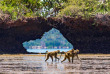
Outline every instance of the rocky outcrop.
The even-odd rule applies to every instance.
[[[25,48],[23,47],[22,43],[26,41],[33,40],[41,38],[44,33],[45,32],[49,31],[52,27],[49,26],[46,20],[40,17],[36,17],[38,18],[27,18],[20,20],[22,19],[19,19],[15,21],[6,21],[8,22],[3,21],[0,25],[0,53],[27,53]]]
[[[103,21],[100,21],[103,17],[100,18],[100,20],[98,16],[97,17],[88,19],[89,20],[82,19],[81,17],[75,18],[70,17],[56,18],[49,18],[45,19],[41,17],[31,18],[27,18],[19,19],[15,21],[11,21],[11,20],[6,21],[1,19],[0,22],[0,53],[27,53],[25,48],[23,47],[22,43],[26,41],[38,39],[42,38],[43,34],[53,28],[54,28],[58,29],[67,40],[73,45],[75,49],[79,49],[80,51],[80,53],[110,53],[110,20],[109,22],[110,16],[107,16],[105,21],[104,22],[106,21],[107,24],[101,22]]]
[[[80,51],[80,53],[110,53],[110,24],[103,24],[102,21],[100,23],[97,19],[93,18],[89,19],[90,20],[85,20],[81,18],[76,18],[78,19],[67,17],[63,17],[63,19],[62,20],[56,19],[57,20],[53,19],[50,18],[49,21],[53,26],[54,24],[54,27],[58,29],[69,42],[73,45],[75,49],[79,49]],[[110,21],[105,21],[108,23],[110,23]],[[94,21],[94,19],[96,20],[98,21]]]

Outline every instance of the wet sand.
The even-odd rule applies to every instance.
[[[64,57],[63,55],[59,62],[58,61],[56,62],[52,62],[50,58],[46,63],[45,60],[45,56],[41,54],[36,54],[38,55],[32,54],[21,54],[19,55],[0,55],[0,74],[2,73],[5,74],[13,74],[11,73],[16,74],[110,74],[110,54],[96,54],[98,55],[94,54],[80,54],[79,57],[80,57],[82,61],[80,62],[79,60],[75,59],[73,63],[69,63],[68,60],[67,60],[62,63],[61,64],[61,59],[62,61]]]

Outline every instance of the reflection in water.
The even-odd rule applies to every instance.
[[[78,60],[74,60],[74,63],[73,64],[68,62],[68,60],[67,60],[64,62],[63,63],[59,62],[52,62],[50,58],[46,63],[45,60],[44,56],[27,55],[24,56],[24,55],[21,56],[4,56],[0,57],[0,73],[24,73],[22,74],[27,73],[33,73],[31,74],[35,73],[42,74],[42,73],[49,74],[95,74],[93,73],[98,74],[105,74],[110,73],[110,57],[106,57],[105,59],[99,58],[101,59],[94,59],[94,57],[91,59],[87,58],[89,59],[83,59],[82,57],[82,65]]]

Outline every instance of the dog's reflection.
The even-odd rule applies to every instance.
[[[78,73],[78,71],[80,71],[81,68],[81,65],[80,64],[72,64],[72,63],[54,63],[54,62],[46,62],[46,68],[48,71],[53,71],[54,70],[54,71],[66,72],[67,74],[76,74],[75,72],[77,71],[77,74],[80,74],[80,73]],[[76,71],[74,72],[74,71]],[[70,71],[70,72],[69,71]],[[72,71],[72,72],[71,72]],[[68,72],[68,73],[67,72]]]

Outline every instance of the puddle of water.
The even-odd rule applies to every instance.
[[[68,60],[67,60],[62,63],[61,64],[61,60],[64,58],[62,56],[62,59],[58,62],[59,61],[55,62],[55,61],[53,62],[52,63],[50,58],[46,63],[45,61],[45,57],[43,56],[39,56],[29,55],[25,56],[27,55],[23,56],[8,56],[0,57],[0,73],[33,73],[44,74],[42,73],[49,74],[109,74],[110,72],[110,57],[104,57],[101,59],[100,57],[100,60],[97,56],[97,58],[92,57],[94,58],[88,59],[86,58],[85,60],[84,57],[80,59],[82,59],[82,61],[80,64],[79,60],[74,60],[74,63],[69,63]]]

